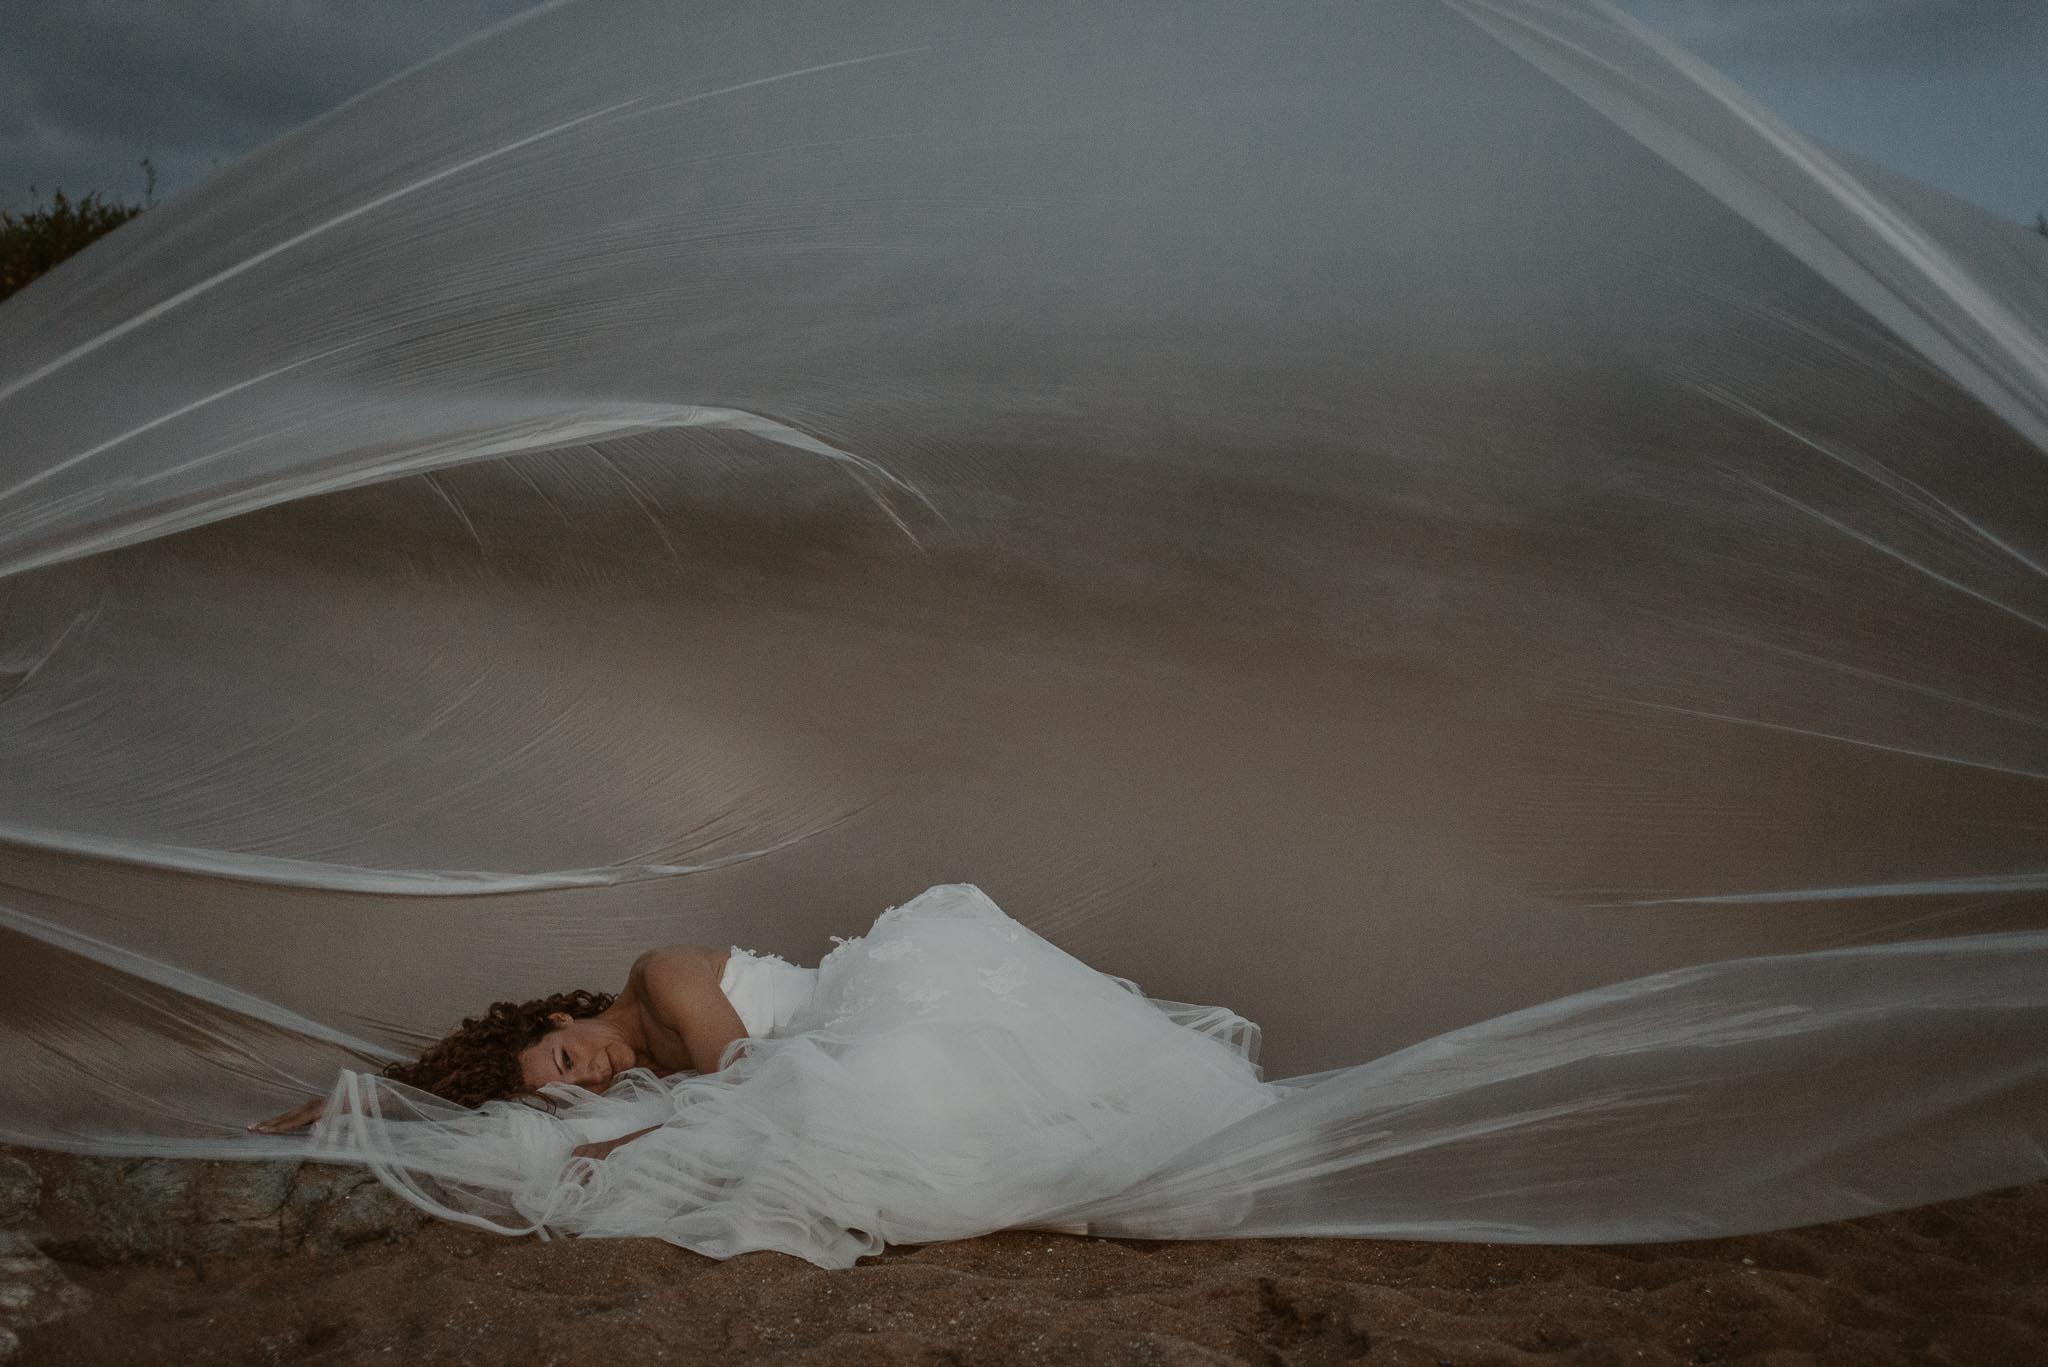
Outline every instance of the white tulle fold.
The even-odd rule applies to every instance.
[[[1371,1063],[1284,1082],[1286,1100],[1202,1141],[1133,1187],[1078,1213],[1095,1232],[1149,1236],[1312,1234],[1547,1242],[1641,1241],[1726,1235],[1838,1219],[2040,1178],[2048,1169],[2048,1067],[2038,1047],[2048,1028],[2048,933],[2029,931],[1714,963],[1588,992],[1454,1031]],[[1214,1228],[1199,1217],[1224,1192],[1238,1195],[1231,1229]]]

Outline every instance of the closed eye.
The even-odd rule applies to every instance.
[[[569,1062],[566,1050],[558,1050],[557,1057],[558,1074],[565,1076],[569,1070]]]

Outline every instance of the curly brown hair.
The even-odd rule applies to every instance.
[[[549,1016],[559,1011],[575,1018],[593,1017],[614,1004],[614,995],[577,990],[520,1003],[496,1002],[484,1015],[465,1019],[457,1030],[427,1050],[416,1062],[387,1065],[382,1075],[463,1106],[476,1107],[487,1101],[514,1096],[526,1090],[516,1055],[550,1031]]]

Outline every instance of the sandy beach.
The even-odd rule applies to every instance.
[[[1536,1364],[2014,1364],[2048,1361],[2048,1184],[1908,1211],[1787,1232],[1685,1244],[1572,1248],[1307,1239],[1153,1243],[1017,1233],[896,1251],[836,1273],[773,1253],[714,1262],[655,1241],[517,1242],[445,1225],[353,1249],[60,1265],[77,1290],[75,1311],[23,1331],[19,1364],[501,1363],[1052,1364]]]

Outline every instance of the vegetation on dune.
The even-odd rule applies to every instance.
[[[145,211],[154,201],[155,172],[148,159],[140,163],[147,179],[143,199],[139,204],[110,199],[96,191],[74,200],[57,189],[48,204],[36,205],[24,211],[0,210],[0,299],[4,299],[100,237]],[[2037,214],[2035,231],[2048,239],[2048,213]]]
[[[0,210],[0,299],[6,298],[98,238],[143,212],[154,201],[155,169],[145,160],[142,165],[147,181],[142,203],[111,200],[94,191],[74,201],[57,189],[47,204],[35,204],[23,211]]]

